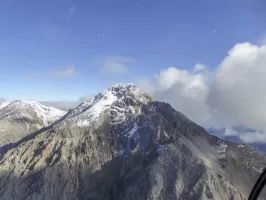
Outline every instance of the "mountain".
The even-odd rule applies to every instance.
[[[208,129],[208,132],[211,134],[216,135],[225,140],[227,140],[240,144],[244,144],[244,143],[250,146],[258,151],[262,153],[266,156],[266,145],[265,143],[253,142],[246,142],[242,140],[239,136],[243,133],[244,133],[248,132],[249,134],[254,133],[255,135],[256,131],[257,130],[249,128],[242,125],[240,127],[240,125],[238,126],[233,126],[229,128],[223,127],[212,127]],[[228,130],[234,133],[228,134],[230,135],[224,133],[228,131]]]
[[[40,101],[41,104],[47,106],[56,108],[61,110],[68,111],[70,109],[72,109],[76,107],[81,103],[83,102],[77,101],[69,101],[65,100],[63,101]]]
[[[148,95],[141,93],[137,87],[131,84],[117,84],[89,100],[81,104],[54,123],[23,138],[17,142],[3,146],[0,150],[0,199],[7,200],[11,199],[30,200],[147,200],[168,199],[203,200],[207,199],[222,200],[245,200],[253,185],[266,164],[266,158],[250,147],[219,139],[218,137],[208,134],[205,129],[197,125],[181,113],[173,109],[169,104],[152,100]]]
[[[64,115],[66,112],[51,107],[47,107],[37,102],[33,101],[22,101],[18,100],[5,105],[0,111],[0,135],[1,137],[0,142],[0,146],[4,145],[8,143],[17,141],[27,135],[33,132],[54,122]]]
[[[7,106],[9,103],[10,102],[1,102],[0,105],[0,110]]]

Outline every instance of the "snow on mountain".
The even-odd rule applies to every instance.
[[[23,118],[23,117],[32,119],[36,117],[46,126],[58,119],[65,114],[66,114],[66,112],[52,107],[47,107],[35,101],[27,101],[17,100],[13,102],[4,107],[0,114],[0,120],[1,120],[5,118],[11,118],[15,117],[20,118],[18,117]],[[35,113],[30,113],[33,112]]]
[[[82,126],[87,126],[94,120],[99,117],[99,116],[105,109],[110,108],[111,105],[117,100],[117,96],[115,96],[111,91],[107,91],[103,93],[99,95],[98,95],[87,102],[85,102],[78,107],[77,109],[79,110],[83,110],[87,108],[90,108],[83,113],[83,117],[86,118],[86,121],[83,121],[78,124]]]
[[[129,113],[134,113],[139,112],[138,108],[130,105],[126,105],[125,100],[127,97],[127,101],[134,101],[133,97],[137,97],[138,100],[143,103],[147,103],[149,100],[148,96],[140,91],[134,84],[129,83],[125,84],[117,84],[104,91],[93,97],[91,99],[80,104],[78,107],[71,111],[67,118],[68,119],[76,120],[75,121],[78,126],[89,126],[93,121],[97,120],[100,116],[102,114],[108,109],[110,113],[111,122],[114,124],[122,123],[126,118]]]
[[[63,116],[67,112],[51,107],[47,107],[35,101],[24,101],[24,108],[28,106],[31,106],[35,111],[37,115],[37,117],[43,120],[43,124],[46,126],[50,124],[58,119]]]
[[[10,102],[4,102],[0,103],[0,110],[7,106],[9,103]]]
[[[1,137],[0,142],[0,146],[8,143],[16,141],[29,134],[54,122],[64,115],[66,114],[66,112],[51,107],[47,107],[35,101],[28,101],[16,100],[7,105],[0,110],[0,133]]]

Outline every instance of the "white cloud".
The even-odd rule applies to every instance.
[[[208,106],[205,104],[208,91],[208,89],[205,84],[206,80],[208,77],[208,72],[202,72],[198,73],[193,70],[181,70],[174,67],[169,67],[153,77],[152,79],[141,79],[137,84],[142,90],[152,95],[155,100],[163,101],[169,103],[177,110],[182,112],[186,115],[191,119],[202,125],[205,125],[205,122],[208,121],[210,112]]]
[[[262,41],[263,46],[264,45],[266,45],[266,33]]]
[[[128,66],[134,59],[126,57],[120,57],[117,56],[113,57],[108,57],[102,60],[101,63],[101,67],[100,71],[104,73],[121,74],[127,72],[128,68]]]
[[[259,38],[258,43],[258,44],[262,45],[266,45],[266,33],[262,35],[263,36]]]
[[[195,72],[206,71],[207,69],[207,67],[205,65],[198,63],[194,66],[194,70]]]
[[[63,20],[67,20],[71,18],[75,13],[76,11],[76,7],[73,5],[71,5],[68,9],[68,10],[64,12],[60,15],[59,19]]]
[[[239,134],[239,138],[245,143],[266,143],[266,133],[264,132],[244,132]]]
[[[168,68],[163,70],[158,74],[151,78],[141,79],[137,84],[142,90],[152,95],[155,100],[164,101],[169,103],[177,110],[181,111],[191,119],[201,125],[207,128],[211,126],[224,125],[229,128],[232,125],[242,124],[248,127],[254,128],[258,130],[266,130],[266,103],[266,45],[259,46],[248,43],[238,43],[228,53],[228,54],[216,69],[210,73],[205,66],[197,63],[191,70],[184,70],[173,67]],[[244,142],[261,140],[266,141],[264,132],[254,132],[236,133],[228,130],[225,134],[230,135],[238,135]]]
[[[157,88],[155,87],[154,87],[153,83],[150,79],[146,78],[140,78],[139,80],[138,78],[136,85],[137,83],[137,85],[141,90],[142,91],[151,95],[153,95],[155,92]]]
[[[66,19],[70,19],[74,14],[76,12],[76,8],[73,4],[72,6],[68,8],[68,10],[67,14]]]
[[[47,74],[50,76],[52,76],[58,78],[68,78],[73,76],[77,74],[75,70],[75,66],[73,65],[71,65],[65,68],[66,69],[56,70],[52,71]]]
[[[265,110],[266,94],[266,46],[258,46],[248,43],[236,44],[230,51],[228,55],[219,66],[215,74],[213,83],[208,96],[208,104],[218,112],[225,119],[230,123],[237,124],[243,124],[247,126],[254,127],[262,129],[266,128],[266,114]]]
[[[231,128],[226,128],[224,134],[224,136],[235,136],[239,133],[238,132]]]

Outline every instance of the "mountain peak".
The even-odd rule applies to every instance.
[[[131,87],[134,87],[135,86],[136,88],[135,84],[131,83],[117,83],[113,85],[108,89],[113,88],[121,88],[119,89],[124,88],[126,88],[127,89]]]
[[[116,91],[118,90],[123,91],[127,90],[136,89],[136,86],[132,83],[119,83],[115,84],[107,89],[109,90],[107,91]]]
[[[111,91],[114,95],[118,95],[125,94],[127,92],[135,93],[139,93],[140,92],[139,88],[135,87],[137,86],[131,83],[120,83],[116,84],[110,87],[102,93],[107,93],[107,91]]]
[[[151,101],[151,97],[146,94],[141,92],[134,84],[128,83],[120,83],[112,86],[106,90],[100,93],[93,97],[89,100],[82,103],[76,108],[72,110],[68,117],[69,118],[75,117],[79,117],[78,124],[82,126],[88,126],[93,121],[98,118],[103,113],[107,110],[109,110],[109,113],[116,122],[113,123],[123,122],[126,117],[126,113],[130,110],[133,112],[137,112],[138,108],[137,104],[142,103],[140,104],[145,104]],[[113,116],[117,115],[117,117]]]
[[[44,106],[40,104],[40,103],[36,101],[22,100],[15,100],[11,102],[8,106],[17,107],[17,106],[21,107],[28,106],[40,106],[44,107]]]
[[[102,98],[106,99],[104,100],[110,99],[110,101],[119,99],[123,96],[131,95],[135,95],[139,97],[142,96],[148,97],[148,95],[143,93],[132,83],[119,83],[110,87],[102,92],[99,93],[90,99],[82,103],[83,104],[90,105],[93,103],[98,101]],[[151,98],[150,96],[149,99]]]

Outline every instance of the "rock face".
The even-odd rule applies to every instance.
[[[7,200],[13,199],[28,200],[142,200],[172,200],[176,199],[195,200],[203,200],[207,199],[222,200],[232,199],[237,200],[247,199],[248,194],[260,173],[266,165],[266,160],[264,156],[247,146],[225,141],[209,134],[201,127],[191,121],[182,114],[176,111],[168,104],[160,102],[152,101],[150,97],[142,93],[133,84],[118,84],[99,94],[90,100],[81,104],[55,123],[39,131],[32,134],[13,144],[0,148],[0,199]]]
[[[25,136],[33,132],[54,122],[63,116],[67,112],[50,107],[44,106],[37,102],[33,101],[15,101],[9,104],[4,104],[0,110],[0,147],[11,142],[15,142],[19,140]]]

